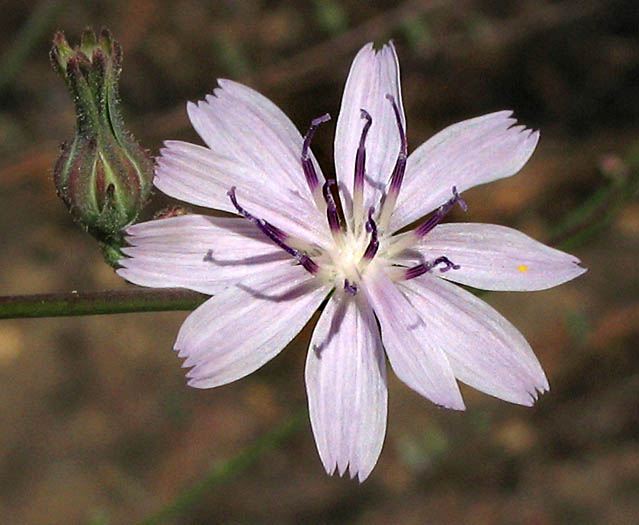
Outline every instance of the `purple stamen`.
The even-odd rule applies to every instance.
[[[344,289],[348,294],[352,295],[356,295],[358,288],[356,284],[351,284],[349,280],[345,278],[344,285]]]
[[[372,205],[369,209],[368,215],[368,219],[366,223],[366,231],[369,233],[373,233],[376,237],[377,235],[377,229],[376,224],[372,218],[373,213],[374,214],[375,209]]]
[[[280,245],[279,243],[284,243],[288,236],[287,234],[267,221],[260,219],[251,214],[241,206],[238,204],[236,196],[236,188],[234,185],[227,193],[232,203],[238,212],[241,215],[252,222],[270,239]]]
[[[393,171],[391,176],[389,188],[389,193],[398,194],[403,181],[407,159],[407,142],[402,122],[400,111],[393,96],[387,93],[386,98],[391,102],[395,116],[400,137],[400,151]]]
[[[421,239],[423,237],[428,233],[437,225],[442,221],[445,216],[449,213],[457,202],[463,210],[467,212],[467,205],[460,195],[459,195],[455,186],[452,189],[453,196],[425,221],[412,232]]]
[[[452,269],[457,270],[461,268],[460,266],[455,264],[446,257],[445,256],[441,256],[432,261],[420,264],[405,270],[405,279],[408,280],[418,277],[428,272],[436,266],[440,264],[446,265],[442,268],[440,268],[440,272],[445,272]]]
[[[322,190],[323,195],[327,205],[327,217],[329,225],[331,232],[336,233],[341,231],[341,225],[339,220],[339,216],[337,211],[337,207],[331,193],[331,187],[336,184],[334,180],[329,180],[324,183]]]
[[[377,226],[375,222],[372,217],[375,210],[374,207],[369,207],[368,219],[366,223],[366,231],[371,233],[371,238],[363,256],[364,258],[369,259],[373,259],[377,252],[379,245]]]
[[[294,249],[284,242],[289,237],[286,233],[270,223],[251,214],[241,206],[239,204],[236,197],[236,188],[234,185],[227,193],[233,205],[241,216],[247,219],[257,226],[268,238],[294,258],[311,274],[316,274],[320,267],[309,257],[298,250]]]
[[[318,177],[311,159],[309,155],[310,144],[315,132],[320,124],[327,122],[331,118],[329,114],[326,114],[312,120],[311,124],[304,138],[301,157],[301,161],[306,180],[311,193],[315,194],[319,187]]]
[[[365,110],[361,108],[361,118],[367,120],[362,130],[359,146],[356,154],[354,180],[354,191],[362,191],[364,183],[366,154],[365,147],[365,141],[370,128],[372,124],[372,116]]]

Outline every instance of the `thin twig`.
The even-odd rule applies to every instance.
[[[135,289],[92,292],[73,292],[27,295],[6,296],[0,297],[0,319],[75,316],[101,314],[113,314],[139,312],[172,311],[192,310],[204,302],[207,296],[196,292],[179,288],[164,288],[158,289],[136,288]]]

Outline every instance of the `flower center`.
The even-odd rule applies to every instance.
[[[366,138],[374,119],[365,109],[361,109],[361,117],[365,121],[355,159],[351,215],[344,214],[337,192],[335,199],[332,190],[336,184],[334,180],[328,180],[322,186],[310,156],[310,142],[319,125],[331,119],[328,113],[313,120],[304,139],[300,159],[305,178],[316,206],[326,217],[333,240],[333,248],[326,250],[314,249],[312,255],[300,248],[305,244],[293,238],[272,224],[251,214],[238,203],[234,186],[227,194],[239,214],[254,223],[264,235],[294,258],[310,273],[327,282],[333,283],[352,295],[357,293],[362,276],[373,259],[381,259],[398,281],[415,278],[439,266],[440,273],[461,268],[444,255],[409,268],[393,264],[392,257],[415,244],[434,228],[457,203],[466,211],[466,204],[459,195],[456,188],[452,188],[453,197],[415,229],[401,236],[393,237],[387,235],[386,231],[402,185],[407,161],[407,143],[399,108],[391,95],[385,96],[392,105],[400,138],[400,150],[377,214],[374,207],[370,207],[365,215],[363,208],[363,201],[366,161]]]
[[[357,290],[358,284],[368,264],[373,257],[368,255],[370,243],[368,232],[363,232],[359,235],[355,235],[353,232],[349,231],[345,234],[342,242],[334,246],[333,250],[329,251],[320,259],[318,259],[323,271],[323,276],[326,281],[333,282],[337,287],[344,283],[344,288],[348,293],[353,293]]]

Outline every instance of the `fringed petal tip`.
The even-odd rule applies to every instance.
[[[212,383],[211,375],[204,373],[202,369],[206,364],[206,362],[195,358],[184,348],[178,348],[178,346],[174,346],[174,350],[177,354],[178,358],[182,360],[181,368],[186,369],[185,376],[187,380],[186,385],[192,388],[203,389],[208,389],[218,385]]]
[[[189,370],[187,373],[187,377],[191,377],[188,375],[196,364],[190,359],[188,351],[186,349],[175,346],[173,349],[176,353],[178,358],[182,360],[181,367]]]
[[[581,265],[582,264],[581,260],[573,256],[573,271],[575,274],[570,280],[575,278],[587,272],[588,270],[589,269]]]
[[[499,399],[530,407],[541,393],[549,389],[548,382],[541,366],[525,338],[516,328],[491,307],[472,294],[453,284],[428,274],[401,284],[402,290],[412,306],[424,315],[428,314],[427,321],[430,329],[422,338],[425,343],[437,348],[443,348],[456,380]]]
[[[530,379],[517,391],[511,391],[504,394],[485,392],[492,396],[505,401],[522,406],[528,407],[532,407],[538,402],[542,395],[549,391],[550,388],[546,376],[541,370],[534,379]]]
[[[547,288],[549,288],[571,281],[582,275],[588,271],[588,268],[581,266],[581,261],[575,257],[571,266],[567,269],[565,277],[562,281],[557,283],[556,285],[552,285]]]
[[[466,406],[462,398],[452,401],[454,402],[444,404],[438,403],[433,401],[433,403],[437,408],[462,412],[466,410]]]
[[[323,461],[323,465],[326,472],[329,476],[338,476],[342,478],[346,477],[346,473],[351,480],[356,479],[361,484],[369,477],[375,465],[365,469],[361,469],[349,463],[339,466],[337,462],[333,461],[332,463],[328,464]]]
[[[531,390],[526,392],[526,393],[521,400],[512,400],[513,403],[528,407],[533,407],[545,393],[549,391],[549,386],[545,376],[543,376],[544,384],[540,386],[536,386]]]
[[[201,383],[202,378],[203,380],[202,374],[198,373],[198,365],[197,360],[193,358],[193,357],[186,348],[178,344],[178,340],[172,349],[176,352],[178,358],[181,359],[181,368],[186,369],[185,376],[187,380],[187,386],[200,389],[206,389],[210,387]]]
[[[470,119],[451,125],[432,137],[410,154],[407,162],[405,178],[395,211],[391,219],[391,230],[396,231],[431,212],[447,200],[453,185],[461,193],[475,186],[510,176],[518,172],[527,162],[536,148],[540,133],[517,123],[512,111],[505,110]]]
[[[203,389],[207,389],[211,388],[215,386],[210,384],[210,377],[198,377],[197,371],[195,371],[195,367],[189,370],[186,375],[187,381],[186,385],[192,388]]]

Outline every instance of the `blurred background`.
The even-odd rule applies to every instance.
[[[0,521],[4,523],[129,523],[156,516],[168,505],[176,504],[166,522],[383,523],[632,523],[639,517],[639,361],[636,350],[639,346],[639,204],[626,183],[638,170],[639,60],[639,10],[634,0],[341,1],[195,0],[90,1],[86,2],[2,2],[0,11],[0,293],[5,294],[130,288],[103,262],[94,240],[74,224],[53,190],[52,171],[60,142],[74,136],[75,114],[64,83],[52,70],[47,57],[54,29],[62,29],[73,46],[86,26],[109,27],[125,49],[120,89],[128,127],[154,155],[168,137],[200,142],[186,119],[185,102],[205,97],[220,76],[242,81],[270,97],[305,131],[311,119],[329,111],[335,119],[351,59],[364,42],[395,40],[400,57],[410,150],[450,123],[500,109],[513,109],[522,122],[543,132],[537,152],[518,176],[466,192],[467,220],[506,224],[545,242],[574,239],[564,247],[582,259],[589,272],[574,282],[542,293],[489,293],[483,297],[518,327],[534,347],[552,386],[533,409],[511,405],[463,387],[468,410],[461,414],[438,409],[390,375],[389,428],[380,461],[365,484],[324,475],[306,416],[303,372],[309,327],[277,358],[247,379],[213,390],[190,390],[172,344],[186,312],[0,321]],[[332,122],[319,130],[312,146],[326,173],[332,175]],[[157,191],[144,217],[171,202]]]

